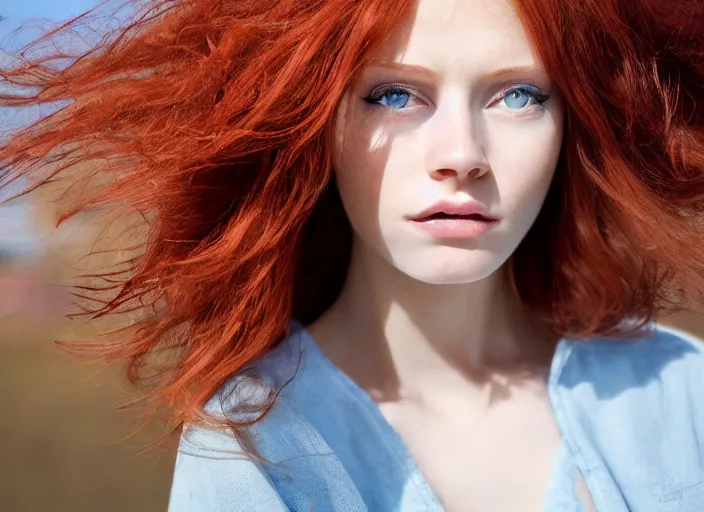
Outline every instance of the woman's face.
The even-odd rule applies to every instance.
[[[420,0],[414,19],[398,29],[352,85],[340,104],[334,132],[333,156],[336,178],[341,197],[355,234],[355,244],[363,244],[366,254],[377,254],[406,275],[427,283],[465,283],[482,279],[501,267],[521,242],[538,214],[554,174],[562,139],[562,99],[532,51],[520,20],[508,0]]]

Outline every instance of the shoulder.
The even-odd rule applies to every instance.
[[[213,428],[191,425],[185,425],[181,434],[175,465],[169,501],[169,512],[253,512],[284,511],[288,509],[266,464],[246,452],[232,429],[225,427]],[[287,379],[296,366],[292,363],[294,349],[288,339],[247,369],[230,377],[206,403],[203,410],[208,416],[220,420],[226,419],[240,423],[256,420],[262,412],[262,406],[271,400],[278,383]],[[278,421],[273,421],[274,434],[284,430]],[[272,424],[271,418],[261,423]],[[256,449],[256,456],[263,455]],[[259,433],[260,427],[252,430]]]
[[[592,448],[609,460],[611,467],[635,465],[650,469],[654,478],[686,470],[691,474],[699,474],[695,470],[704,459],[704,345],[696,337],[671,328],[653,324],[640,338],[633,340],[595,339],[562,342],[557,354],[555,371],[551,378],[550,396],[559,422],[575,444],[581,445],[580,451],[587,453]]]
[[[320,362],[314,351],[307,351],[299,329],[295,329],[272,350],[246,370],[231,377],[210,400],[204,409],[209,415],[251,424],[246,429],[246,443],[256,454],[258,461],[245,456],[235,435],[227,430],[186,429],[182,435],[172,490],[172,503],[188,505],[180,507],[173,505],[169,512],[192,510],[198,512],[304,510],[314,508],[321,511],[344,510],[366,510],[363,499],[346,464],[350,458],[356,459],[360,454],[350,452],[344,424],[332,411],[337,392],[316,377],[329,378],[329,373]],[[261,417],[263,402],[271,405]],[[199,507],[188,508],[195,501]],[[233,508],[227,504],[235,502],[238,506]],[[344,417],[350,419],[354,411]]]
[[[589,438],[606,452],[617,453],[629,446],[633,453],[644,451],[645,447],[688,446],[689,455],[678,454],[673,448],[664,456],[660,449],[653,451],[647,465],[654,466],[663,463],[681,464],[683,459],[697,454],[693,464],[704,460],[704,448],[700,454],[698,449],[704,445],[704,347],[699,339],[675,329],[654,324],[640,338],[632,340],[594,339],[561,342],[551,377],[550,396],[559,419],[576,437]]]
[[[230,377],[211,397],[203,409],[206,414],[217,419],[226,419],[242,424],[249,424],[245,433],[248,446],[254,452],[255,458],[245,453],[238,437],[228,428],[217,429],[189,426],[184,427],[180,440],[170,498],[169,512],[264,512],[293,509],[308,509],[315,497],[321,510],[326,510],[323,497],[331,479],[338,479],[337,492],[330,499],[344,495],[340,489],[344,475],[339,467],[329,467],[335,462],[319,457],[301,457],[313,453],[329,453],[330,449],[310,421],[312,402],[307,395],[308,388],[302,389],[301,379],[306,360],[300,329],[294,324],[286,336],[271,350],[246,368]]]
[[[704,341],[677,329],[653,323],[638,339],[619,340],[606,338],[593,338],[586,340],[563,340],[556,356],[555,370],[559,375],[559,385],[570,388],[583,385],[590,386],[599,397],[614,397],[633,389],[669,390],[683,393],[700,392],[704,385]]]
[[[176,459],[168,506],[168,512],[220,512],[283,511],[288,510],[267,473],[261,465],[247,456],[232,431],[185,427],[182,434]]]
[[[209,428],[187,424],[183,427],[176,458],[168,506],[168,512],[246,512],[283,511],[288,510],[264,466],[245,452],[233,430],[226,427]],[[260,386],[252,384],[249,379],[232,378],[209,400],[204,411],[209,415],[219,419],[230,416],[227,406],[237,396],[245,402],[256,398],[264,393]]]
[[[699,339],[672,328],[654,325],[637,340],[592,339],[561,342],[551,377],[550,396],[557,419],[580,468],[592,483],[593,488],[612,496],[624,496],[633,510],[700,510],[704,496],[704,474],[701,470],[704,456],[704,346]]]

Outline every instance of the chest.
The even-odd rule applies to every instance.
[[[480,510],[504,511],[542,511],[553,477],[560,434],[547,401],[540,398],[524,397],[509,403],[499,404],[480,414],[473,414],[459,410],[444,414],[433,414],[417,408],[395,405],[382,408],[382,413],[401,436],[415,462],[448,512]]]

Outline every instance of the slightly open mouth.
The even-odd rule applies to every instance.
[[[491,222],[495,219],[490,219],[479,214],[461,215],[456,215],[440,212],[417,220],[421,222],[426,221],[440,219],[459,219],[479,221],[486,222]]]

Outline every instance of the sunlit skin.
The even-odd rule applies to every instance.
[[[348,280],[338,301],[308,329],[330,357],[379,403],[382,413],[403,438],[447,510],[542,510],[559,436],[547,398],[544,380],[550,360],[550,335],[524,310],[509,290],[503,267],[536,220],[555,172],[563,135],[563,100],[533,52],[521,23],[510,4],[503,0],[421,0],[413,20],[397,31],[355,81],[339,106],[332,145],[336,181],[355,236]],[[480,203],[496,222],[480,236],[442,238],[426,233],[410,220],[437,201]]]

